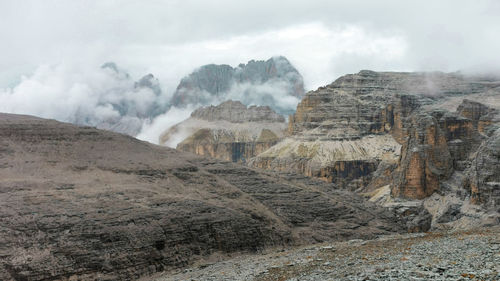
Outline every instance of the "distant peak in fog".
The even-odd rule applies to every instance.
[[[251,60],[234,68],[225,64],[210,64],[199,67],[181,80],[171,100],[172,106],[183,107],[190,104],[204,105],[217,104],[229,99],[238,100],[247,105],[267,105],[281,113],[288,113],[294,111],[296,105],[305,92],[302,76],[292,64],[283,56],[277,56],[266,60]]]

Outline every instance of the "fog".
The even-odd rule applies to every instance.
[[[0,111],[29,114],[71,122],[98,122],[126,118],[126,123],[141,127],[143,139],[153,140],[159,128],[174,122],[180,116],[189,116],[189,111],[173,114],[159,113],[157,120],[145,119],[142,113],[154,107],[163,107],[173,93],[180,79],[202,65],[210,63],[236,65],[253,59],[264,60],[276,55],[285,55],[303,76],[306,89],[310,90],[329,83],[345,73],[352,73],[364,69],[398,71],[413,71],[430,70],[476,72],[498,72],[500,68],[500,38],[500,2],[492,0],[465,1],[363,1],[359,0],[333,1],[322,0],[274,2],[264,1],[232,1],[228,0],[208,1],[179,0],[163,1],[155,0],[144,2],[128,0],[114,1],[5,0],[0,2],[0,55]],[[162,90],[160,96],[149,89],[134,89],[134,81],[151,72],[158,80]],[[113,61],[130,75],[129,79],[117,77],[99,66],[108,61]],[[123,102],[134,105],[135,110],[124,115],[113,105]],[[286,108],[294,106],[299,100],[287,99],[278,101]],[[247,91],[244,84],[233,92]],[[265,84],[258,92],[270,91]]]

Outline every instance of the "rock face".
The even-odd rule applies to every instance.
[[[205,105],[219,103],[229,99],[236,99],[241,101],[247,105],[251,104],[268,105],[278,112],[283,113],[290,112],[290,108],[282,102],[282,99],[288,97],[299,99],[304,95],[304,88],[302,76],[298,72],[285,57],[280,56],[271,58],[266,61],[256,61],[252,60],[245,64],[241,64],[235,68],[228,65],[218,65],[212,64],[203,66],[181,80],[171,100],[172,106],[182,107],[188,105]]]
[[[380,135],[378,136],[368,136],[354,140],[306,141],[289,137],[249,161],[249,165],[255,167],[286,172],[297,172],[304,175],[321,179],[327,182],[333,182],[342,187],[354,190],[368,184],[371,178],[371,175],[382,161],[387,162],[395,162],[399,154],[400,146],[390,135]]]
[[[268,106],[252,106],[248,107],[240,103],[242,102],[229,100],[229,101],[224,102],[217,106],[202,107],[194,111],[191,115],[191,117],[205,120],[211,122],[224,120],[233,123],[256,122],[277,122],[281,123],[285,121],[284,117],[276,113]]]
[[[364,70],[356,74],[345,75],[329,85],[308,93],[298,105],[296,113],[289,118],[288,137],[248,162],[253,166],[266,169],[295,172],[336,183],[338,187],[359,190],[370,191],[389,184],[392,196],[410,199],[422,199],[431,196],[456,171],[464,171],[470,167],[474,153],[487,136],[492,134],[498,123],[498,111],[472,100],[486,97],[494,99],[500,95],[500,82],[474,77],[467,77],[457,73],[412,73],[376,72]],[[459,96],[463,101],[456,112],[449,112],[439,107],[448,108],[447,103],[453,101]]]
[[[423,103],[428,102],[429,95],[453,90],[457,91],[470,87],[465,83],[454,83],[461,80],[458,75],[415,73],[379,73],[371,71],[362,71],[357,74],[343,76],[330,85],[308,93],[297,107],[296,113],[289,118],[289,138],[251,161],[253,166],[282,170],[294,170],[308,175],[317,176],[328,181],[340,183],[340,185],[355,189],[365,186],[371,179],[371,175],[381,163],[386,167],[396,163],[399,157],[404,135],[403,129],[405,120],[411,113]],[[303,154],[298,150],[305,146],[310,151],[318,152],[326,157],[320,157],[315,153]],[[347,177],[336,167],[348,167]],[[448,84],[455,86],[455,88],[447,88]],[[292,167],[291,163],[301,163]],[[330,147],[336,147],[334,152]],[[334,175],[329,177],[324,174]]]
[[[190,118],[172,127],[160,136],[160,144],[173,146],[180,150],[229,161],[245,163],[249,159],[265,151],[278,142],[283,136],[286,126],[284,117],[274,112],[269,106],[253,106],[247,107],[240,102],[230,100],[219,105],[199,108],[192,113]]]
[[[364,201],[361,197],[332,189],[331,185],[298,176],[285,176],[270,172],[257,171],[230,163],[202,158],[195,155],[149,144],[124,135],[27,116],[0,114],[0,280],[40,280],[71,279],[130,280],[162,270],[188,265],[197,258],[216,253],[253,252],[269,247],[342,239],[367,238],[402,230],[393,214]]]
[[[442,131],[436,119],[432,116],[428,114],[423,113],[412,115],[408,130],[408,136],[402,147],[400,160],[397,168],[395,172],[394,182],[393,195],[397,197],[404,197],[414,199],[422,199],[427,197],[434,193],[439,187],[440,181],[446,179],[451,175],[452,169],[452,162],[445,135]]]
[[[468,171],[468,176],[465,182],[465,186],[471,194],[471,201],[475,204],[481,204],[488,208],[495,209],[500,212],[500,129],[497,129],[493,135],[481,144],[471,165]]]

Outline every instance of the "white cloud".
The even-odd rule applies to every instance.
[[[483,72],[500,70],[500,58],[497,54],[500,47],[500,5],[494,0],[461,1],[455,0],[409,2],[396,0],[367,1],[357,0],[291,0],[287,2],[218,0],[152,0],[147,3],[129,0],[115,1],[0,0],[0,37],[4,44],[0,44],[0,111],[30,114],[72,122],[84,122],[87,117],[93,122],[123,118],[132,129],[147,121],[140,117],[152,102],[165,102],[172,94],[180,79],[202,65],[210,63],[237,65],[253,59],[265,59],[277,55],[285,55],[303,76],[306,88],[311,90],[331,82],[341,75],[365,69],[382,70],[441,70],[445,71],[466,70]],[[164,95],[158,99],[149,91],[131,91],[134,82],[97,68],[105,61],[114,61],[129,71],[131,76],[136,78],[151,72],[160,80]],[[112,105],[124,101],[134,105],[135,112],[128,112],[127,119]],[[168,114],[147,126],[150,132],[162,124],[169,124],[177,118]],[[297,100],[281,99],[284,106],[292,106]],[[143,132],[144,138],[151,139],[152,133]]]
[[[157,74],[168,91],[172,93],[180,79],[198,66],[211,63],[237,65],[253,59],[267,59],[276,55],[283,55],[289,59],[304,77],[306,88],[313,89],[331,82],[336,78],[348,71],[359,71],[350,66],[337,63],[350,57],[373,62],[362,69],[376,65],[372,58],[376,57],[378,65],[395,66],[400,69],[408,48],[405,37],[398,33],[388,35],[371,33],[360,26],[353,25],[329,26],[319,22],[305,24],[293,25],[285,28],[263,32],[237,36],[218,40],[211,40],[178,44],[156,45],[152,47],[148,45],[133,45],[122,48],[116,55],[120,57],[130,56],[129,63],[136,65],[141,64],[148,65],[148,71]],[[150,56],[153,52],[157,56]]]
[[[173,107],[166,113],[161,115],[156,118],[150,123],[144,124],[142,131],[137,135],[137,138],[143,140],[153,143],[158,144],[160,136],[171,127],[176,124],[190,117],[191,112],[199,106],[190,106],[186,108],[179,108]],[[180,133],[176,135],[176,139],[171,139],[171,142],[165,144],[168,146],[175,148],[175,146],[187,136]]]
[[[0,89],[0,112],[26,114],[55,119],[62,121],[95,126],[108,129],[120,122],[123,130],[115,128],[119,131],[135,134],[139,131],[142,122],[147,122],[152,108],[166,105],[167,98],[161,95],[157,97],[150,88],[134,88],[134,81],[126,76],[95,66],[58,64],[56,65],[41,65],[32,75],[22,77],[21,81],[16,87]]]

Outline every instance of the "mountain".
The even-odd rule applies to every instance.
[[[500,126],[500,81],[478,77],[470,77],[457,73],[431,72],[427,73],[377,72],[364,70],[356,74],[345,75],[329,85],[307,93],[297,107],[296,113],[289,117],[288,137],[247,162],[250,166],[279,171],[299,173],[334,183],[337,187],[365,193],[389,207],[394,207],[394,201],[412,205],[424,204],[433,216],[433,226],[438,227],[438,222],[451,222],[441,218],[451,208],[458,208],[462,215],[451,219],[457,227],[479,223],[487,224],[500,218],[498,207],[500,174],[492,168],[477,170],[479,163],[489,163],[487,167],[495,167],[499,161],[495,147],[497,131]],[[479,211],[470,205],[485,201]],[[476,101],[489,101],[488,106]],[[472,217],[478,218],[474,222],[470,221]],[[433,204],[432,199],[442,204]]]
[[[395,214],[347,191],[335,190],[333,185],[301,176],[262,171],[219,160],[203,158],[192,154],[150,144],[122,134],[23,115],[0,114],[0,280],[131,280],[160,271],[182,267],[209,256],[221,256],[325,241],[374,238],[380,235],[413,230]]]
[[[175,92],[171,100],[172,105],[178,107],[183,107],[187,105],[201,105],[218,104],[229,99],[238,100],[247,105],[268,105],[279,113],[288,113],[292,112],[296,104],[304,94],[303,78],[300,74],[284,56],[277,56],[264,61],[258,61],[252,60],[245,64],[241,64],[234,68],[228,65],[219,65],[211,64],[202,66],[186,77],[182,79]]]
[[[229,161],[245,163],[249,159],[268,149],[282,139],[287,126],[284,117],[276,113],[269,106],[245,106],[241,102],[229,100],[216,106],[202,107],[194,111],[188,119],[168,129],[160,138],[160,144],[175,146],[180,150]]]
[[[94,126],[100,129],[104,129],[135,136],[140,132],[144,123],[152,121],[157,116],[166,112],[169,108],[167,101],[163,94],[159,81],[153,74],[148,74],[133,83],[131,76],[112,62],[107,62],[100,67],[110,73],[110,79],[115,80],[116,86],[105,90],[103,93],[99,93],[100,97],[99,103],[114,113],[111,116],[102,118],[98,116],[83,116],[74,122],[71,122],[81,125],[87,125]],[[97,115],[94,111],[92,114]]]

